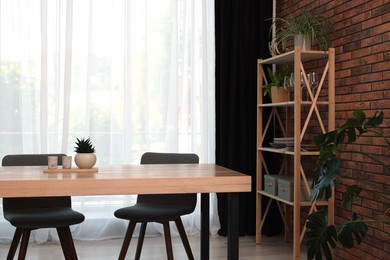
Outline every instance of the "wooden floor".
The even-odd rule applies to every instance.
[[[264,237],[261,245],[255,245],[254,237],[247,236],[245,237],[240,237],[240,248],[239,250],[240,260],[266,259],[279,260],[292,259],[292,244],[284,243],[282,236],[274,237]],[[75,241],[75,245],[79,260],[102,260],[117,259],[120,249],[122,240],[117,239],[112,240],[96,241]],[[64,259],[60,245],[56,243],[48,243],[42,244],[30,243],[27,252],[26,260]],[[141,259],[154,260],[166,259],[165,243],[163,237],[154,237],[145,239],[141,256]],[[210,260],[228,259],[226,251],[227,241],[226,237],[210,237]],[[187,259],[183,246],[179,237],[173,237],[173,247],[175,259]],[[189,237],[191,246],[195,259],[200,259],[199,255],[199,237]],[[134,253],[137,240],[136,238],[131,241],[129,250],[126,259],[134,259]],[[9,248],[9,244],[0,244],[0,259],[5,259]],[[302,250],[301,259],[307,259],[304,247]]]

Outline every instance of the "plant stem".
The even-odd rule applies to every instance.
[[[382,192],[386,193],[384,194],[380,194],[379,192],[375,192],[379,195],[384,198],[390,201],[390,194],[379,184],[374,183],[363,179],[358,179],[353,177],[343,176],[339,175],[340,178],[348,179],[350,180],[354,180],[358,182],[360,182],[364,184],[368,184],[377,188]],[[374,191],[366,189],[362,187],[362,191],[367,191],[372,192]]]
[[[390,146],[390,139],[389,139],[386,137],[380,132],[375,130],[369,129],[367,129],[367,132],[371,132],[376,134],[381,137],[386,141],[388,146]]]

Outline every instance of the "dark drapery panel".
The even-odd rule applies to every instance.
[[[272,17],[272,0],[215,0],[216,49],[216,163],[220,165],[252,176],[252,192],[239,194],[240,211],[239,215],[240,221],[240,235],[255,235],[256,199],[256,140],[257,100],[256,96],[257,72],[257,59],[269,56],[268,52],[269,30],[271,23],[268,19]],[[227,235],[227,220],[226,211],[227,207],[226,194],[218,194],[218,208],[221,224],[220,235]],[[276,212],[271,212],[262,232],[270,235],[280,231],[280,218]],[[271,220],[277,223],[269,223]]]

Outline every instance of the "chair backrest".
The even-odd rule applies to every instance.
[[[142,155],[141,160],[141,164],[198,164],[199,162],[199,158],[196,154],[188,153],[163,153],[147,152]]]
[[[141,164],[199,164],[199,158],[196,154],[188,153],[163,153],[147,152],[142,155],[141,160]],[[181,205],[192,206],[194,211],[197,199],[197,194],[159,194],[157,195],[139,195],[137,199],[137,203],[149,203],[153,204],[158,203],[158,204]]]
[[[17,198],[3,198],[3,211],[14,209],[30,209],[37,208],[60,207],[71,207],[71,196],[63,196],[61,197],[39,197]],[[2,162],[2,166],[46,166],[48,163],[48,156],[58,156],[58,165],[62,165],[62,156],[65,156],[65,154],[17,154],[13,155],[7,155],[3,157]],[[21,194],[24,192],[20,190]]]
[[[66,156],[66,154],[15,154],[13,155],[7,155],[3,157],[2,162],[2,166],[43,166],[48,165],[48,156],[57,156],[58,158],[58,165],[62,165],[62,156]]]

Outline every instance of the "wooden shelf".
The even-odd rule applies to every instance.
[[[263,147],[258,147],[258,150],[263,151],[275,153],[284,154],[293,155],[295,154],[294,151],[290,150],[287,148],[281,148]],[[311,156],[315,155],[319,155],[319,151],[307,151],[303,149],[301,151],[301,155]]]
[[[273,195],[269,193],[264,191],[265,190],[259,190],[258,193],[268,197],[284,203],[291,206],[294,206],[294,201],[289,201],[281,198],[275,195]],[[328,201],[323,200],[319,200],[314,203],[318,206],[326,206],[328,205]],[[305,207],[309,207],[311,206],[311,202],[309,201],[302,201],[301,199],[300,204],[301,206]]]
[[[270,200],[266,206],[262,205],[262,195],[276,201],[284,222],[286,234],[291,231],[289,225],[293,227],[293,235],[294,259],[300,259],[300,245],[306,229],[301,221],[301,207],[310,207],[309,212],[316,210],[316,206],[327,206],[328,212],[328,224],[334,224],[334,196],[327,200],[320,200],[313,203],[309,201],[299,201],[292,202],[266,192],[262,190],[264,174],[290,174],[293,178],[293,198],[300,198],[302,182],[308,190],[310,186],[308,183],[305,172],[311,172],[312,168],[302,162],[302,158],[306,156],[319,156],[319,151],[312,151],[301,149],[307,140],[307,135],[315,119],[321,132],[331,131],[335,129],[335,51],[333,47],[326,51],[301,51],[298,47],[295,50],[277,56],[262,60],[258,59],[257,100],[257,188],[256,243],[261,244],[262,228],[270,206]],[[324,60],[322,75],[317,91],[308,90],[309,101],[301,101],[301,88],[295,88],[292,96],[298,100],[279,103],[264,103],[263,84],[268,83],[263,65],[277,64],[275,65],[293,64],[294,80],[296,87],[301,83],[300,76],[302,72],[307,73],[305,66],[306,62]],[[265,141],[265,137],[270,135],[269,131],[273,128],[277,130],[273,135],[288,136],[293,137],[296,151],[291,148],[273,148]],[[268,162],[264,153],[281,154],[277,158],[279,165],[267,166]],[[293,219],[287,219],[288,214],[283,211],[282,203],[293,207]],[[305,76],[305,85],[309,84]],[[327,117],[327,123],[322,119]]]
[[[293,64],[294,60],[295,50],[289,52],[263,60],[259,63],[263,64]],[[313,50],[309,51],[301,51],[301,61],[304,62],[326,58],[328,57],[328,51],[318,51]]]
[[[293,107],[295,103],[294,101],[288,101],[290,102],[275,103],[271,103],[259,104],[259,107]],[[306,101],[302,101],[300,102],[302,106],[311,106],[312,104],[312,102]],[[317,100],[316,105],[329,105],[329,102],[325,101],[318,101]]]

